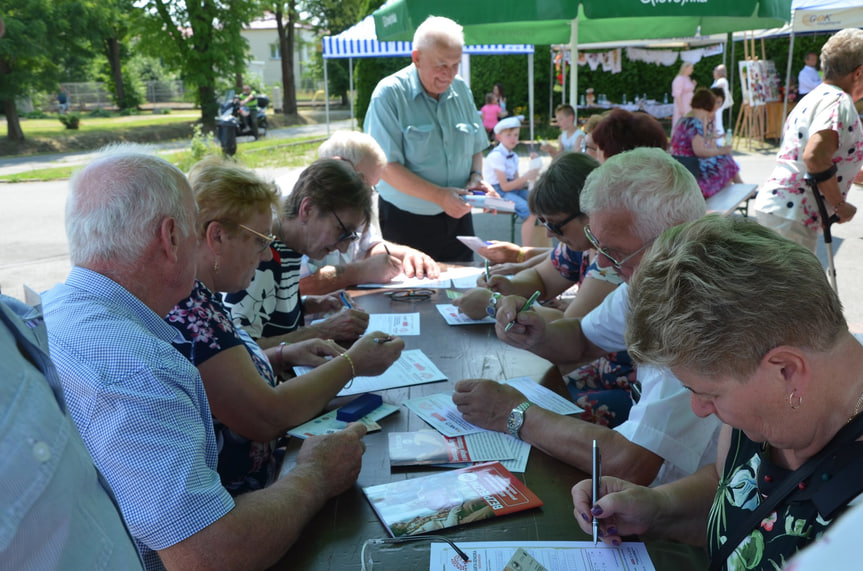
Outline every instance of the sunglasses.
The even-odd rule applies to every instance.
[[[359,240],[359,235],[357,231],[349,231],[340,219],[334,210],[331,210],[331,212],[336,219],[341,228],[343,232],[337,239],[337,242],[348,241],[353,242]]]
[[[551,233],[559,236],[563,234],[563,227],[572,220],[582,215],[582,213],[579,212],[572,214],[559,223],[548,222],[544,217],[537,216],[537,220]]]

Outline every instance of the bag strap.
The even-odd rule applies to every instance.
[[[732,552],[740,543],[779,503],[787,498],[797,487],[798,483],[809,477],[823,461],[839,450],[854,442],[863,432],[863,414],[859,414],[839,431],[825,448],[807,461],[799,468],[787,476],[780,486],[759,504],[758,508],[752,512],[750,516],[728,536],[726,541],[711,560],[710,571],[718,571],[725,563]],[[863,486],[863,482],[859,482],[858,486]]]

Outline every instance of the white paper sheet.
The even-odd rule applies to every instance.
[[[534,542],[516,541],[514,542],[456,542],[456,545],[470,557],[471,562],[467,567],[449,544],[442,542],[433,542],[430,547],[430,571],[462,571],[467,568],[473,571],[498,571],[502,570],[518,548],[522,548],[549,571],[656,571],[643,542],[625,542],[619,547],[595,546],[589,541],[567,542]]]
[[[373,331],[380,331],[392,335],[405,336],[420,335],[420,312],[413,313],[401,313],[369,314],[369,324],[365,333]]]
[[[490,324],[494,325],[496,321],[494,318],[487,316],[479,320],[475,320],[460,312],[456,306],[451,304],[439,304],[435,306],[448,325]]]

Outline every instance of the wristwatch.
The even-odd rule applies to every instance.
[[[496,317],[497,305],[498,300],[503,296],[497,292],[493,292],[489,300],[486,308],[486,312],[488,316],[494,318]]]
[[[524,412],[533,404],[528,401],[524,401],[512,410],[507,420],[507,429],[510,435],[520,439],[520,430],[524,422]]]

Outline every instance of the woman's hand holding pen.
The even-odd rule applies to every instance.
[[[623,536],[642,534],[654,527],[655,521],[661,512],[662,493],[654,489],[634,484],[617,478],[605,476],[600,481],[600,499],[596,502],[592,496],[592,482],[589,478],[576,484],[571,491],[573,501],[575,518],[583,531],[592,535],[592,524],[594,517],[599,518],[599,538],[607,545],[620,545]]]
[[[497,309],[497,321],[495,327],[498,338],[512,346],[530,350],[542,343],[546,330],[546,321],[533,310],[521,311],[528,300],[520,296],[506,296],[499,301]],[[507,330],[506,328],[511,322],[516,322]]]
[[[393,362],[398,359],[404,347],[404,342],[400,337],[388,335],[378,330],[365,335],[354,343],[347,353],[354,365],[357,375],[372,376],[381,374],[388,369]]]

